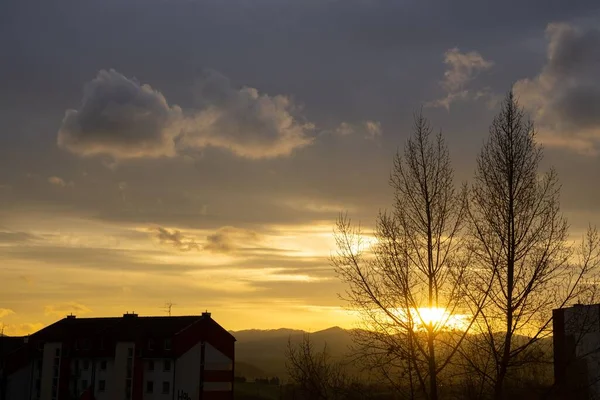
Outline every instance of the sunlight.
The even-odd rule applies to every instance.
[[[468,324],[466,315],[462,314],[452,314],[444,308],[438,307],[419,307],[410,311],[411,317],[418,329],[423,329],[428,325],[433,324],[435,330],[466,330]],[[396,309],[395,314],[406,320],[406,311],[403,309]]]
[[[465,315],[456,314],[452,316],[446,309],[438,307],[421,307],[413,311],[413,319],[420,322],[418,324],[427,325],[433,324],[436,328],[436,329],[449,330],[453,329],[462,330],[466,329]]]

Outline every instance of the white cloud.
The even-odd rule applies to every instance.
[[[599,78],[600,64],[600,29],[580,29],[569,24],[548,24],[546,31],[548,42],[546,63],[539,74],[531,79],[523,79],[514,84],[513,89],[520,103],[530,112],[538,127],[539,138],[545,145],[568,148],[584,154],[596,155],[600,149],[600,82]]]
[[[468,84],[472,81],[479,72],[490,69],[494,64],[492,61],[486,60],[477,52],[473,51],[467,53],[463,53],[457,48],[453,48],[446,51],[444,55],[444,61],[448,68],[445,72],[443,81],[440,84],[446,93],[445,97],[426,104],[429,106],[436,107],[442,107],[449,109],[451,104],[456,101],[462,101],[470,99],[477,99],[487,95],[488,89],[474,91],[468,88]]]

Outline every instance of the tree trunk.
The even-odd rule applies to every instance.
[[[505,378],[507,373],[512,341],[513,321],[513,308],[515,256],[516,247],[515,236],[515,206],[514,169],[515,165],[514,152],[514,140],[513,136],[514,122],[513,102],[507,109],[506,116],[506,121],[508,140],[507,159],[508,157],[508,171],[507,181],[508,185],[507,224],[507,238],[508,238],[506,259],[507,265],[506,288],[507,288],[506,305],[506,330],[503,349],[494,390],[496,400],[502,399]]]
[[[429,361],[428,359],[429,367],[429,381],[430,391],[429,400],[438,400],[438,392],[436,364],[434,340],[433,323],[430,323],[430,326],[428,330],[428,339]]]

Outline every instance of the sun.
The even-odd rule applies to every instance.
[[[458,330],[462,330],[466,329],[465,315],[457,314],[452,315],[445,308],[435,307],[423,307],[411,310],[412,318],[417,324],[423,327],[432,325],[437,330],[450,330],[454,329]]]

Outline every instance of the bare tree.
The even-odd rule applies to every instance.
[[[356,382],[348,375],[340,361],[334,361],[328,352],[326,343],[322,351],[316,351],[309,334],[305,334],[301,342],[297,344],[293,344],[290,338],[286,350],[286,367],[292,381],[299,391],[298,395],[302,399],[331,400],[352,398],[358,395]]]
[[[414,118],[414,134],[406,143],[403,154],[396,154],[390,184],[396,193],[392,211],[379,213],[376,223],[374,243],[369,244],[359,225],[354,227],[345,213],[338,220],[335,232],[337,252],[331,259],[338,276],[349,286],[343,297],[362,317],[366,329],[357,330],[355,339],[357,347],[369,367],[378,367],[385,377],[399,390],[406,390],[412,399],[417,392],[429,399],[437,399],[440,376],[455,354],[470,325],[469,317],[464,314],[464,292],[468,258],[464,249],[461,231],[466,218],[465,191],[455,188],[448,149],[441,134],[432,137],[432,130],[426,118],[420,113]]]
[[[587,284],[598,275],[598,236],[595,229],[590,229],[579,251],[569,244],[567,223],[559,209],[559,185],[556,172],[552,169],[543,175],[538,173],[543,149],[536,143],[533,123],[527,119],[511,92],[506,97],[490,128],[490,135],[478,158],[476,172],[470,198],[469,211],[473,240],[472,244],[474,268],[470,269],[470,295],[479,296],[485,291],[487,300],[477,319],[474,338],[483,340],[484,344],[478,346],[480,359],[486,359],[487,363],[475,362],[472,354],[464,354],[481,377],[483,386],[489,386],[497,399],[503,398],[508,377],[524,366],[540,360],[539,341],[551,335],[552,309],[562,307],[578,299],[592,299],[595,293],[595,285]]]

